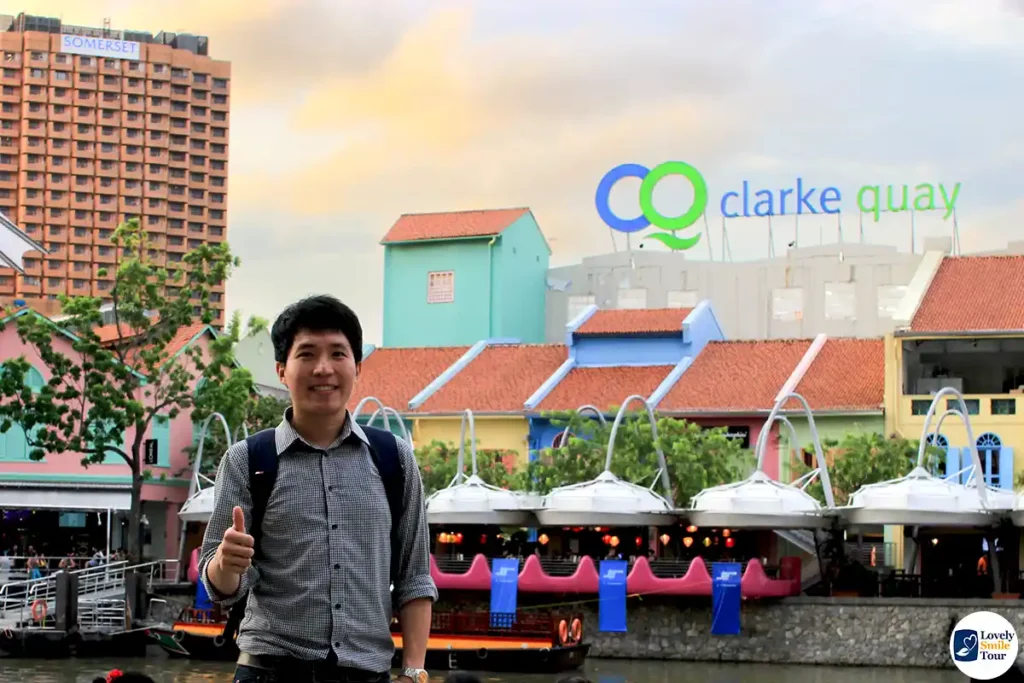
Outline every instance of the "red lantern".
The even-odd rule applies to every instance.
[[[640,535],[635,538],[635,544],[637,547],[641,547],[643,543],[643,539]]]
[[[728,548],[733,548],[735,544],[735,539],[730,537],[729,537],[725,539],[725,546]]]
[[[607,546],[610,542],[611,538],[610,534],[605,534],[602,538],[602,542]]]

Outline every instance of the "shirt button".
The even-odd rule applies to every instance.
[[[335,530],[338,528],[338,525],[336,524],[332,524],[331,527],[334,531]]]
[[[336,641],[334,643],[334,647],[336,648],[340,648],[341,645],[340,642]]]
[[[340,569],[340,565],[341,564],[337,563],[333,565],[335,570],[339,570]]]
[[[333,491],[333,486],[331,485],[328,486],[328,491]]]
[[[336,603],[334,606],[334,607],[336,610],[340,610],[341,606],[340,603]]]

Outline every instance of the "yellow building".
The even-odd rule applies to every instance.
[[[1024,445],[1024,256],[987,256],[953,257],[930,251],[923,259],[896,314],[896,331],[886,337],[885,423],[887,433],[897,433],[911,439],[922,439],[926,415],[937,391],[950,386],[962,392],[987,484],[1012,490],[1017,476],[1024,467],[1024,460],[1015,460],[1015,447]],[[944,418],[936,444],[947,449],[947,455],[938,472],[949,475],[970,467],[969,439],[962,421],[954,415]],[[937,406],[928,432],[934,433],[944,412],[958,407],[955,398],[946,398]],[[899,556],[902,552],[903,530],[897,527],[891,533]]]
[[[1014,461],[1015,447],[1024,444],[1024,297],[1024,256],[949,257],[938,253],[928,253],[912,281],[897,317],[897,331],[886,338],[886,429],[911,438],[921,438],[926,414],[936,391],[951,386],[963,394],[987,481],[994,486],[1011,489],[1024,461]],[[962,450],[969,446],[966,430],[959,419],[952,415],[944,420],[938,445],[959,450],[944,463],[947,469],[959,463],[959,470],[970,465]],[[955,407],[955,400],[945,400],[937,407],[930,431],[934,430],[943,412]]]

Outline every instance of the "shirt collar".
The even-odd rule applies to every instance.
[[[282,455],[298,441],[310,449],[321,450],[306,441],[295,429],[292,424],[293,414],[293,409],[290,405],[285,411],[282,421],[275,430],[275,438],[278,455]],[[345,414],[345,421],[340,433],[330,445],[327,450],[335,449],[346,442],[358,441],[369,446],[368,438],[362,428],[352,417],[350,412],[346,409]]]

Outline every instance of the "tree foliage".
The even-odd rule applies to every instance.
[[[458,445],[435,440],[415,449],[416,458],[421,470],[421,474],[426,495],[447,487],[454,479],[458,470]],[[477,449],[477,473],[484,482],[497,487],[515,490],[522,490],[524,483],[524,471],[515,466],[518,455],[515,451],[507,451],[495,449]],[[468,477],[472,472],[471,445],[467,442],[465,446],[463,472]]]
[[[665,455],[674,501],[677,507],[686,507],[693,496],[706,488],[735,481],[749,475],[755,464],[752,451],[743,449],[738,442],[727,437],[725,428],[706,428],[685,420],[656,416],[658,443]],[[574,413],[557,413],[549,416],[554,426],[568,429],[570,435],[564,447],[544,449],[538,459],[530,463],[526,480],[530,489],[543,494],[556,487],[591,480],[603,472],[612,424],[602,425],[597,420]],[[617,431],[611,467],[612,472],[622,479],[640,485],[651,485],[660,469],[651,428],[646,412],[626,413]],[[654,490],[664,493],[659,482]]]
[[[109,292],[115,324],[99,335],[103,322],[100,297],[61,297],[63,315],[58,324],[32,313],[17,317],[17,334],[48,370],[49,380],[38,392],[24,387],[30,364],[23,356],[4,361],[0,373],[0,431],[5,432],[17,423],[24,428],[32,459],[39,460],[47,454],[79,454],[83,466],[107,462],[109,457],[119,458],[129,465],[132,477],[132,500],[128,551],[138,559],[141,486],[148,473],[144,471],[144,441],[153,419],[173,419],[196,402],[195,381],[200,375],[220,391],[248,394],[252,387],[250,373],[235,366],[230,345],[218,338],[205,355],[198,344],[182,346],[178,333],[198,320],[210,325],[216,314],[210,300],[211,289],[227,280],[237,262],[227,244],[203,245],[184,255],[181,262],[165,269],[150,262],[150,245],[136,218],[117,227],[111,239],[118,259],[110,270],[99,270],[100,280],[112,282]],[[55,341],[57,334],[66,339],[74,353],[65,353]],[[131,430],[132,442],[125,444]]]
[[[867,433],[849,433],[840,440],[826,438],[822,443],[822,450],[828,467],[836,505],[845,505],[853,493],[863,486],[899,478],[909,473],[917,464],[919,442],[894,435],[888,438],[877,432]],[[934,470],[942,453],[941,448],[926,447],[924,467],[930,471]],[[799,478],[818,466],[807,467],[801,455],[793,458],[793,470]],[[824,504],[825,500],[820,477],[807,487],[806,491]],[[808,444],[803,451],[814,454],[813,444]]]
[[[253,388],[251,377],[246,376],[244,383],[240,375],[217,384],[205,381],[197,392],[191,416],[198,436],[200,426],[213,412],[223,415],[232,433],[231,442],[242,437],[246,429],[249,434],[278,425],[291,402],[274,396],[258,394]],[[214,477],[221,458],[230,444],[218,419],[209,424],[203,447],[203,462],[201,473],[209,477]],[[240,313],[235,311],[227,327],[216,343],[231,350],[232,358],[235,345],[243,338],[249,337],[266,330],[269,325],[268,320],[255,316],[250,316],[243,332]],[[191,467],[198,452],[198,442],[186,448]]]

